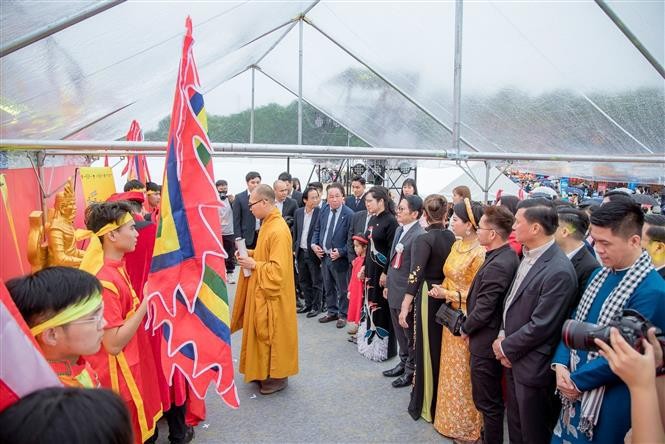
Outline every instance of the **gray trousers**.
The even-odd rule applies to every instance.
[[[399,355],[401,363],[405,366],[405,374],[412,375],[415,371],[415,343],[413,317],[413,310],[407,316],[407,323],[409,327],[405,329],[399,323],[399,315],[401,310],[399,309],[390,308],[390,312],[393,328],[399,349]]]

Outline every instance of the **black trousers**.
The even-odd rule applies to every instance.
[[[521,384],[514,379],[512,372],[509,368],[506,372],[507,390],[507,408],[509,439],[511,444],[532,444],[549,443],[551,439],[554,425],[554,421],[558,412],[555,412],[555,406],[553,402],[555,386],[555,379],[553,373],[550,383],[543,387],[533,387]]]
[[[503,368],[499,361],[494,358],[481,357],[471,354],[470,360],[472,391],[473,400],[476,407],[483,416],[483,431],[484,429],[483,442],[486,444],[498,444],[503,442],[503,430],[504,408],[502,389],[501,383]]]
[[[413,375],[415,371],[415,342],[413,326],[413,311],[408,314],[406,319],[409,328],[403,328],[399,323],[399,315],[401,310],[399,309],[390,308],[390,312],[393,328],[398,345],[399,350],[398,351],[401,363],[405,366],[405,374],[409,375]]]
[[[323,289],[321,268],[317,257],[315,260],[312,252],[306,251],[299,248],[297,253],[298,283],[300,287],[302,296],[305,301],[305,307],[311,310],[322,310]]]
[[[235,251],[235,235],[223,235],[222,238],[224,250],[225,250],[228,256],[225,261],[226,270],[227,274],[233,273],[235,269],[235,259],[234,255]]]

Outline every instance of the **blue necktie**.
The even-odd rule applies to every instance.
[[[332,240],[334,231],[335,221],[336,209],[332,209],[331,212],[330,221],[327,228],[326,237],[326,241],[324,246],[326,250],[331,250],[332,248]]]

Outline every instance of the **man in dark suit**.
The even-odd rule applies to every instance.
[[[392,382],[392,386],[396,388],[411,386],[415,370],[415,350],[413,324],[413,316],[406,316],[400,320],[400,314],[406,291],[408,278],[411,267],[411,242],[426,231],[417,223],[422,213],[423,201],[419,196],[413,195],[402,199],[397,208],[397,220],[400,225],[397,230],[391,247],[384,296],[388,301],[393,327],[399,348],[399,354],[400,362],[392,369],[383,372],[384,376],[401,376]]]
[[[593,271],[601,266],[586,246],[584,242],[586,238],[589,227],[589,218],[585,212],[576,209],[563,207],[557,209],[559,225],[555,235],[555,239],[557,244],[571,261],[576,272],[578,284],[578,291],[569,308],[568,315],[572,314],[573,310],[577,307],[586,288],[588,280]]]
[[[496,338],[501,327],[503,301],[510,288],[516,271],[519,265],[519,258],[508,242],[514,220],[514,216],[508,208],[501,206],[491,206],[486,208],[484,214],[478,224],[478,242],[487,249],[485,261],[476,274],[470,288],[467,299],[467,317],[462,327],[462,337],[469,342],[472,392],[475,407],[483,414],[483,443],[488,444],[503,442],[503,427],[504,407],[502,389],[502,366],[495,358],[492,348],[492,343]]]
[[[347,257],[347,238],[349,227],[353,212],[343,204],[344,188],[340,183],[333,183],[328,186],[327,193],[327,206],[321,209],[320,215],[315,228],[311,248],[322,261],[322,269],[324,289],[327,307],[327,314],[320,318],[318,322],[327,323],[336,320],[336,328],[343,328],[346,324],[348,301],[347,296],[349,263]]]
[[[364,235],[367,230],[368,223],[372,215],[366,210],[362,210],[354,213],[350,224],[347,239],[347,248],[349,264],[350,262],[351,264],[356,257],[355,251],[353,247],[353,241],[352,237],[355,235],[360,234]]]
[[[550,362],[560,338],[561,327],[568,314],[568,309],[577,292],[577,277],[570,261],[556,244],[553,237],[559,223],[555,208],[550,201],[540,198],[532,198],[520,202],[515,216],[516,221],[513,227],[517,241],[523,244],[524,255],[504,304],[502,328],[492,346],[495,356],[507,369],[507,408],[510,443],[540,443],[549,442],[558,413],[558,406],[554,399],[555,377],[550,367]]]
[[[294,236],[293,249],[298,271],[298,283],[305,301],[304,306],[298,309],[298,313],[307,313],[308,318],[314,317],[321,313],[323,292],[320,258],[315,254],[311,247],[314,232],[319,216],[320,210],[318,206],[320,198],[317,188],[307,188],[302,196],[306,206],[296,209],[294,221]]]
[[[345,205],[350,208],[354,212],[362,211],[366,209],[364,198],[366,181],[362,176],[354,176],[352,179],[351,186],[352,194],[346,197],[345,201]]]
[[[288,194],[287,192],[288,197],[293,199],[296,203],[298,208],[305,206],[302,199],[303,193],[294,189],[293,184],[293,178],[291,174],[287,172],[283,172],[278,176],[278,180],[286,182],[288,189]]]
[[[246,175],[247,190],[237,194],[232,205],[233,212],[234,236],[244,238],[248,249],[254,249],[260,226],[260,221],[255,218],[251,212],[249,206],[249,196],[254,189],[261,183],[261,177],[258,172],[250,171]]]

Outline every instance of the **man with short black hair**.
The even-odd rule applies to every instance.
[[[42,353],[65,386],[96,388],[100,385],[96,373],[84,357],[96,353],[100,350],[105,324],[101,282],[89,273],[75,268],[58,266],[46,268],[32,274],[12,279],[7,282],[7,288],[11,297],[39,346]],[[9,355],[2,359],[10,359]]]
[[[310,187],[305,190],[303,194],[304,207],[296,210],[294,221],[294,236],[293,249],[298,271],[298,283],[305,302],[303,307],[299,308],[297,313],[307,313],[306,317],[311,318],[320,314],[322,310],[322,300],[323,294],[321,268],[321,261],[311,248],[312,239],[319,215],[320,210],[318,206],[320,195],[316,188]]]
[[[514,221],[514,216],[508,208],[503,206],[487,206],[478,224],[477,234],[479,243],[487,249],[485,260],[473,279],[467,298],[467,316],[462,327],[462,336],[469,342],[472,393],[474,404],[483,416],[483,443],[488,444],[503,442],[503,428],[504,408],[502,388],[502,366],[495,358],[492,349],[492,341],[497,337],[501,324],[503,302],[510,288],[519,264],[517,253],[512,249],[508,241]]]
[[[595,248],[603,264],[591,277],[589,283],[573,316],[574,320],[606,326],[626,309],[635,309],[659,328],[665,328],[665,286],[662,279],[652,266],[650,256],[640,247],[644,216],[639,204],[621,200],[605,203],[591,214],[591,234],[595,241]],[[630,397],[627,386],[612,371],[606,359],[593,352],[570,350],[561,342],[551,363],[556,375],[557,389],[562,399],[563,408],[552,438],[553,443],[621,442],[630,428]]]
[[[146,187],[144,183],[138,180],[135,179],[127,181],[123,188],[124,193],[125,192],[134,191],[146,192]]]
[[[646,214],[642,235],[642,247],[648,252],[651,257],[653,265],[661,276],[665,279],[665,216],[657,214]]]
[[[299,191],[294,189],[293,178],[291,174],[287,172],[283,172],[278,176],[278,180],[285,182],[287,186],[288,190],[287,196],[292,199],[296,202],[298,209],[304,205],[302,201],[303,197],[303,193]]]
[[[328,205],[322,209],[315,227],[311,245],[312,250],[322,261],[323,282],[327,308],[327,314],[320,318],[319,322],[324,323],[336,321],[337,328],[343,328],[346,324],[348,301],[347,296],[349,263],[347,259],[347,238],[349,226],[353,213],[343,202],[344,194],[344,187],[339,183],[333,183],[328,186],[327,197]]]
[[[233,195],[228,195],[228,183],[225,179],[216,180],[216,186],[221,203],[219,212],[222,232],[222,237],[223,247],[227,255],[225,261],[225,265],[227,277],[227,283],[232,284],[236,282],[233,276],[235,269],[235,260],[234,256],[235,250],[235,242],[233,210]]]
[[[261,182],[261,177],[259,173],[251,170],[246,176],[247,190],[237,194],[232,206],[233,212],[234,235],[245,239],[247,248],[254,248],[260,226],[260,221],[255,218],[249,208],[249,197],[251,193]]]
[[[345,201],[345,205],[355,212],[366,210],[365,202],[364,200],[366,180],[361,176],[353,176],[351,183],[351,188],[352,194],[346,197]]]
[[[569,316],[580,301],[588,280],[593,271],[597,269],[600,265],[586,246],[585,242],[589,226],[589,218],[585,212],[571,208],[558,208],[559,225],[555,234],[555,241],[571,261],[575,269],[578,281],[578,292],[569,309]]]
[[[571,302],[577,292],[577,278],[571,262],[555,243],[554,234],[558,225],[558,216],[552,202],[542,198],[533,198],[522,201],[518,204],[513,227],[517,241],[523,244],[523,256],[504,304],[502,328],[492,346],[495,356],[507,370],[507,406],[509,435],[511,443],[542,443],[550,440],[554,421],[558,413],[553,394],[555,382],[549,367],[550,361],[560,337],[561,328]]]
[[[411,267],[412,249],[412,241],[426,231],[419,225],[418,220],[422,214],[423,202],[419,196],[413,195],[403,197],[397,208],[397,220],[400,225],[397,229],[390,252],[384,296],[388,301],[393,328],[399,348],[399,355],[400,361],[394,369],[390,370],[386,376],[400,376],[392,382],[392,387],[397,388],[411,386],[415,372],[415,349],[413,325],[413,315],[407,315],[413,312],[412,300],[405,299]]]

